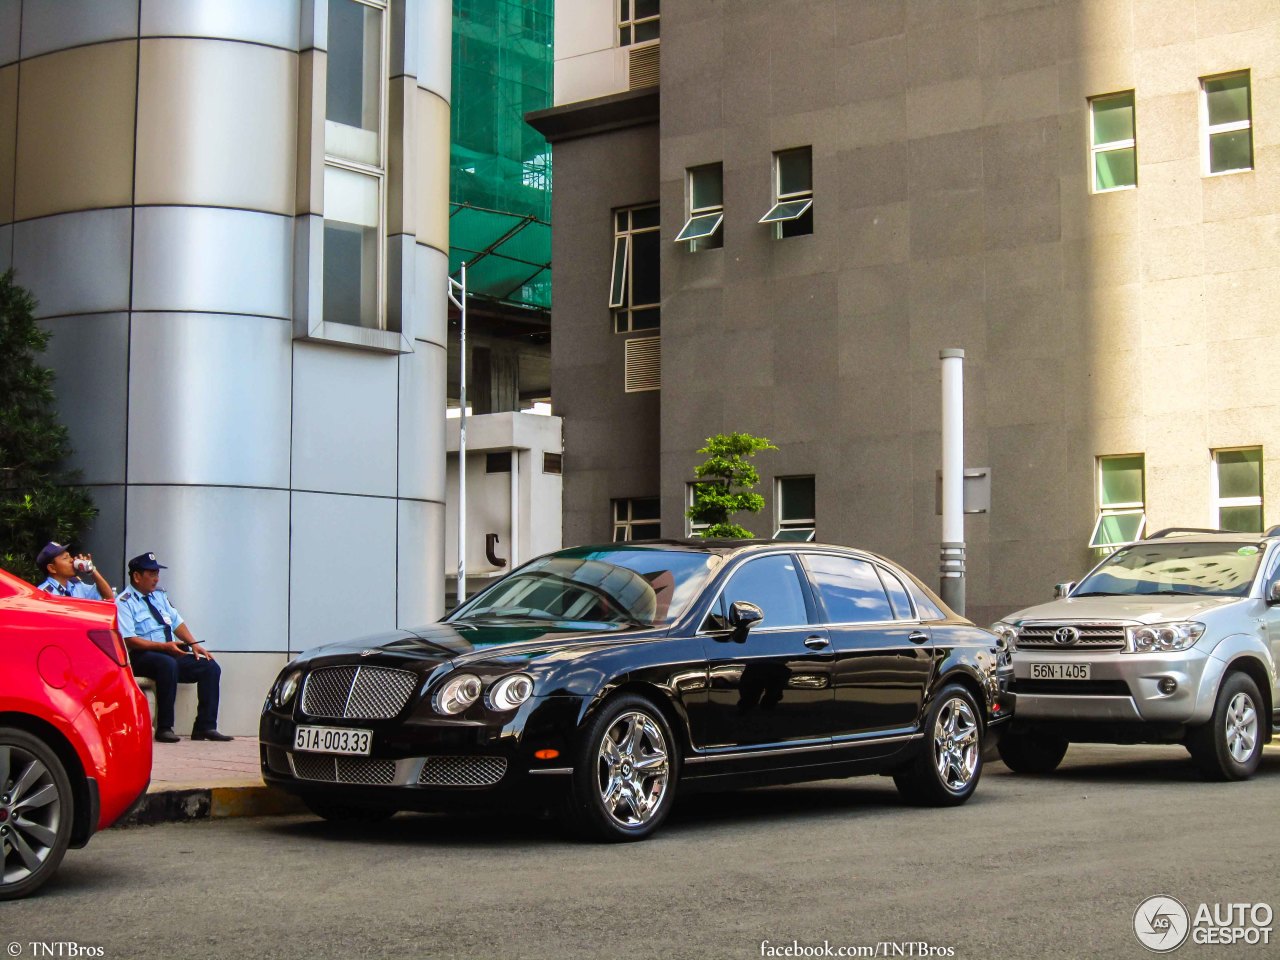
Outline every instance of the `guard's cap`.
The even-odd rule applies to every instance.
[[[141,571],[145,571],[167,569],[164,565],[159,564],[154,553],[149,552],[135,557],[129,560],[127,566],[130,573]]]
[[[43,575],[47,565],[52,562],[63,553],[67,551],[67,547],[56,542],[50,541],[41,549],[36,558],[36,566]]]

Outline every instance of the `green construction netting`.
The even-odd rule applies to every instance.
[[[539,133],[523,121],[526,112],[551,106],[553,66],[553,0],[454,0],[450,214],[450,271],[455,277],[463,260],[468,264],[468,293],[522,306],[550,309],[550,261],[551,148]]]

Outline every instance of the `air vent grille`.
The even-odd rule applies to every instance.
[[[634,90],[659,85],[660,51],[660,46],[657,42],[646,45],[631,47],[629,57],[629,89]]]
[[[637,392],[659,390],[661,385],[661,360],[660,337],[631,338],[625,342],[625,393]]]

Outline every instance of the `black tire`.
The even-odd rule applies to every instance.
[[[301,798],[305,806],[318,817],[332,822],[349,823],[360,822],[371,823],[384,821],[391,818],[398,812],[396,808],[346,803],[321,796],[306,795]]]
[[[60,758],[43,740],[21,729],[0,726],[0,893],[0,901],[27,897],[49,880],[61,862],[70,841],[74,820],[74,797],[69,776]]]
[[[1001,740],[997,748],[1001,759],[1009,769],[1017,773],[1042,775],[1053,772],[1061,763],[1069,747],[1069,741],[1062,737],[1035,731],[1007,731]]]
[[[646,697],[629,694],[609,699],[585,726],[576,749],[571,786],[560,813],[563,825],[579,838],[605,842],[625,842],[645,839],[661,825],[673,805],[679,770],[679,749],[663,713]]]
[[[1260,763],[1267,728],[1262,699],[1255,681],[1245,673],[1234,671],[1227,674],[1219,688],[1211,721],[1193,728],[1189,733],[1186,745],[1203,778],[1213,781],[1235,781],[1248,779],[1255,773]]]
[[[911,804],[926,806],[952,806],[964,803],[974,793],[982,771],[982,715],[974,698],[963,686],[952,684],[939,691],[926,716],[924,727],[925,740],[915,759],[906,767],[894,775],[894,781],[902,798]]]

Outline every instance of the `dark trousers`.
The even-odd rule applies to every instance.
[[[163,652],[133,651],[129,655],[135,675],[152,678],[156,683],[157,729],[173,728],[175,721],[175,703],[178,683],[197,683],[198,704],[194,730],[216,730],[219,700],[220,667],[215,661],[188,654],[178,657]]]

